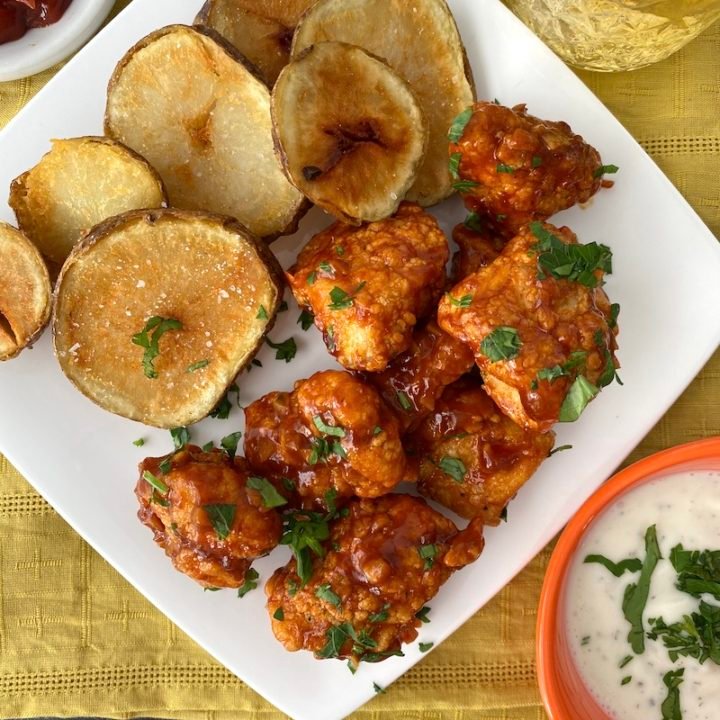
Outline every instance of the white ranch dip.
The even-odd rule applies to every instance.
[[[661,639],[645,639],[645,653],[635,656],[627,640],[630,625],[623,616],[622,604],[625,587],[639,578],[639,572],[626,572],[618,578],[600,564],[584,564],[584,558],[590,554],[600,554],[615,562],[628,558],[645,559],[645,534],[648,526],[655,525],[662,557],[652,575],[648,600],[643,616],[643,630],[651,630],[647,619],[661,616],[668,625],[681,620],[683,615],[698,611],[699,600],[675,588],[677,573],[668,559],[672,548],[680,543],[688,550],[720,550],[720,472],[689,472],[652,480],[625,494],[596,519],[585,535],[569,571],[566,598],[568,638],[575,663],[587,687],[610,716],[619,720],[662,720],[661,705],[669,693],[662,680],[667,671],[685,667],[684,679],[679,689],[683,720],[718,720],[720,716],[720,667],[709,659],[701,666],[694,658],[681,657],[673,664]],[[707,594],[701,598],[711,604],[720,605],[720,601]],[[619,666],[627,656],[634,656],[623,668]]]

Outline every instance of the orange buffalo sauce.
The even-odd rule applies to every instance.
[[[55,23],[61,18],[71,1],[72,0],[0,0],[0,44],[12,41],[21,38],[30,28],[43,27]]]

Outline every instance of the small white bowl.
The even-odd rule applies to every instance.
[[[66,11],[58,22],[43,28],[31,29],[20,39],[0,45],[0,81],[11,81],[38,73],[63,60],[83,45],[92,36],[109,14],[114,4],[114,0],[72,0]]]

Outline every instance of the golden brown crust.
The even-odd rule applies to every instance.
[[[204,452],[191,444],[169,456],[145,459],[139,466],[140,475],[135,490],[140,506],[139,519],[153,531],[155,542],[162,547],[177,569],[206,587],[225,588],[240,587],[253,560],[270,552],[280,542],[281,518],[276,510],[266,508],[259,494],[246,486],[251,472],[242,458],[231,459],[219,450]],[[217,529],[213,522],[213,506],[226,506],[232,513],[232,523],[226,528]],[[167,487],[167,492],[161,492],[147,481],[146,471]],[[171,468],[163,474],[165,463]]]
[[[445,266],[449,253],[447,241],[435,218],[414,204],[403,203],[394,217],[357,228],[339,223],[315,235],[299,254],[296,263],[287,272],[288,281],[299,304],[312,309],[317,327],[323,332],[326,345],[339,362],[351,370],[382,371],[391,359],[407,349],[410,345],[415,324],[430,313],[445,284]],[[331,295],[337,288],[353,298],[337,305]]]
[[[442,504],[464,518],[480,518],[485,525],[497,525],[507,504],[547,457],[554,444],[554,433],[540,433],[522,429],[500,411],[484,390],[480,380],[468,376],[447,387],[432,412],[408,439],[408,447],[415,451],[420,463],[419,489],[421,494]]]
[[[348,515],[332,523],[330,537],[325,544],[326,556],[314,561],[312,575],[307,585],[302,589],[294,559],[274,573],[267,583],[268,608],[275,636],[290,652],[304,649],[314,652],[317,657],[335,657],[376,662],[399,652],[402,644],[415,640],[420,621],[415,615],[438,591],[454,570],[477,559],[483,547],[482,528],[478,523],[459,533],[452,522],[427,506],[421,499],[406,495],[388,495],[374,500],[354,500],[347,506]],[[355,642],[348,636],[327,651],[329,631],[348,622],[361,641]],[[276,618],[281,608],[283,620]]]

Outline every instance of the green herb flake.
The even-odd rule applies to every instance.
[[[316,512],[308,511],[293,511],[285,514],[283,532],[280,543],[289,546],[296,560],[296,570],[301,582],[301,588],[306,585],[312,573],[312,554],[318,557],[323,557],[325,553],[322,543],[328,539],[330,535],[327,516]]]
[[[648,634],[648,638],[654,640],[661,638],[664,645],[672,662],[676,662],[679,657],[691,657],[703,665],[708,659],[720,666],[720,607],[701,600],[698,607],[698,611],[684,616],[680,621],[667,625],[662,618],[650,619],[651,630]]]
[[[380,611],[376,613],[369,616],[369,622],[374,624],[387,621],[389,615],[390,603],[385,603]]]
[[[502,163],[498,163],[496,166],[496,172],[500,174],[502,173],[511,174],[515,172],[515,168],[509,165]]]
[[[510,360],[516,357],[519,353],[522,343],[518,333],[515,328],[504,326],[496,328],[483,339],[480,348],[481,352],[493,362],[497,362],[503,360]]]
[[[313,416],[313,423],[318,430],[326,435],[335,437],[344,438],[347,433],[343,427],[336,425],[330,425],[325,422],[322,416]],[[335,422],[334,418],[331,419]]]
[[[611,165],[602,165],[594,171],[593,176],[596,179],[601,177],[606,174],[614,174],[619,171],[619,167],[615,165],[609,164]]]
[[[284,611],[282,607],[280,607],[276,609],[276,610],[273,614],[273,618],[276,620],[280,621],[284,621]]]
[[[327,348],[331,353],[336,350],[336,346],[334,333],[334,329],[333,325],[329,325],[326,330],[326,336],[325,340]]]
[[[459,166],[462,159],[462,154],[459,152],[455,152],[450,155],[449,160],[449,171],[453,179],[459,179]]]
[[[663,681],[668,690],[667,695],[661,705],[662,720],[682,720],[682,714],[679,688],[684,680],[684,668],[667,672],[663,677]]]
[[[258,584],[259,574],[254,568],[250,568],[246,572],[243,585],[238,590],[237,597],[242,598],[251,591],[257,588]]]
[[[297,346],[294,337],[291,337],[286,340],[279,343],[274,342],[268,338],[265,339],[267,344],[276,351],[275,360],[284,360],[287,364],[296,356],[297,350]]]
[[[321,272],[334,276],[335,271],[332,265],[326,261],[320,262],[318,267]]]
[[[471,211],[466,217],[463,224],[467,228],[475,232],[482,232],[483,228],[482,222],[480,217],[478,213]]]
[[[382,433],[383,431],[382,427],[376,425],[373,430],[373,436],[376,436]]]
[[[239,441],[242,435],[241,431],[236,431],[222,438],[220,442],[220,446],[228,455],[233,460],[236,454]]]
[[[228,419],[232,408],[232,404],[226,392],[215,408],[211,411],[210,416],[216,419]]]
[[[532,161],[531,162],[532,168],[536,168],[540,167],[543,163],[542,157],[536,155],[532,157]]]
[[[631,682],[632,678],[632,676],[625,676],[621,681],[621,686],[627,685],[627,684]]]
[[[144,438],[138,438],[131,443],[136,447],[140,447],[144,446],[145,442]]]
[[[451,477],[455,482],[460,483],[464,482],[465,477],[467,473],[467,469],[464,463],[459,458],[447,456],[443,456],[437,464],[438,468]]]
[[[316,282],[317,276],[317,271],[313,271],[307,275],[306,281],[308,285],[312,285]]]
[[[419,644],[419,648],[422,653],[426,653],[427,652],[434,646],[434,642],[420,642]]]
[[[204,452],[209,452],[213,450],[214,449],[214,445],[213,441],[209,441],[209,442],[205,444],[201,447]]]
[[[313,313],[303,308],[297,320],[297,324],[300,324],[303,331],[307,331],[314,323],[315,317]]]
[[[175,449],[179,450],[185,447],[190,441],[191,435],[187,427],[176,427],[169,431],[174,444]]]
[[[203,590],[205,592],[216,592],[220,591],[221,588],[215,587],[204,587]]]
[[[331,302],[327,307],[333,311],[346,309],[352,306],[357,295],[364,287],[366,283],[362,282],[355,287],[355,289],[350,293],[337,286],[333,287],[329,294]]]
[[[327,584],[322,584],[317,587],[315,593],[316,597],[338,608],[341,606],[341,599],[337,594],[332,591],[330,584],[326,583]]]
[[[578,375],[568,391],[560,410],[559,417],[560,422],[573,422],[577,420],[589,403],[599,392],[599,388],[592,384],[582,375]]]
[[[589,636],[584,636],[581,640],[581,646],[585,646],[589,644],[591,639],[591,637]]]
[[[385,694],[386,690],[378,684],[375,682],[373,682],[373,688],[376,694]]]
[[[340,257],[344,256],[345,254],[345,249],[341,246],[336,246],[335,249],[336,254]]]
[[[451,305],[455,307],[466,308],[471,306],[473,299],[473,295],[469,294],[464,295],[459,298],[460,299],[453,297],[450,293],[446,293],[446,296]]]
[[[468,107],[454,118],[448,133],[448,140],[452,143],[457,143],[461,138],[467,125],[472,117],[473,113],[472,107]]]
[[[428,615],[432,608],[428,606],[423,606],[415,615],[415,617],[425,624],[430,623],[430,619],[429,619]]]
[[[621,669],[627,666],[634,658],[634,656],[630,655],[626,655],[620,663],[618,667]]]
[[[585,557],[583,563],[588,564],[596,563],[603,566],[612,574],[616,577],[620,577],[626,572],[634,573],[639,572],[642,568],[642,562],[636,558],[630,558],[622,560],[616,563],[604,556],[599,554],[590,554]]]
[[[434,544],[425,544],[427,545],[422,545],[418,548],[418,552],[421,558],[424,562],[424,569],[428,570],[432,568],[438,553],[438,547]]]
[[[187,373],[193,373],[204,368],[208,366],[210,362],[209,359],[205,359],[198,361],[189,365],[186,370]]]
[[[298,583],[291,577],[287,582],[287,592],[290,597],[294,597],[299,589]]]
[[[621,307],[619,303],[612,303],[610,307],[610,315],[608,321],[608,325],[610,329],[615,329],[617,326],[617,322],[619,315]]]
[[[713,550],[693,551],[685,550],[681,543],[671,549],[670,561],[678,575],[676,586],[678,590],[698,598],[703,592],[712,595],[716,600],[720,600],[720,550]]]
[[[414,405],[405,391],[396,391],[396,397],[398,402],[401,408],[406,411],[414,410]]]
[[[351,674],[355,675],[358,669],[357,665],[352,659],[348,659],[347,664],[347,666]]]
[[[160,495],[157,490],[153,488],[150,500],[150,503],[154,503],[163,507],[169,507],[170,503],[169,500]]]
[[[261,320],[268,320],[268,314],[266,308],[261,304],[259,308],[258,312],[256,316],[256,319]]]
[[[154,367],[154,362],[159,354],[159,343],[160,339],[166,332],[174,330],[179,330],[183,328],[183,324],[179,320],[171,318],[165,318],[158,316],[153,316],[147,322],[143,330],[132,336],[132,343],[144,348],[142,363],[144,373],[147,378],[152,379],[157,378],[158,374]]]
[[[287,504],[287,501],[266,478],[257,476],[251,476],[248,478],[247,487],[260,493],[263,503],[266,508],[274,508]]]
[[[227,538],[233,525],[237,508],[236,504],[207,504],[202,506],[206,513],[219,539],[223,540]]]
[[[557,453],[569,450],[573,448],[573,446],[569,444],[565,445],[562,445],[555,448],[554,448],[549,452],[548,457],[551,457]]]
[[[143,479],[153,488],[162,494],[167,494],[169,491],[169,487],[159,478],[146,469],[143,473]]]
[[[166,457],[160,462],[158,467],[161,473],[164,475],[168,474],[172,468],[172,457]]]
[[[645,549],[646,553],[637,583],[631,583],[626,587],[622,604],[623,615],[630,624],[631,629],[628,635],[628,640],[635,654],[643,654],[645,646],[645,636],[643,626],[643,614],[649,594],[651,578],[658,561],[662,558],[658,544],[655,525],[651,525],[647,530],[645,536]]]
[[[479,183],[474,181],[465,179],[457,181],[452,185],[453,189],[457,191],[462,193],[467,192],[472,189],[479,186]]]

